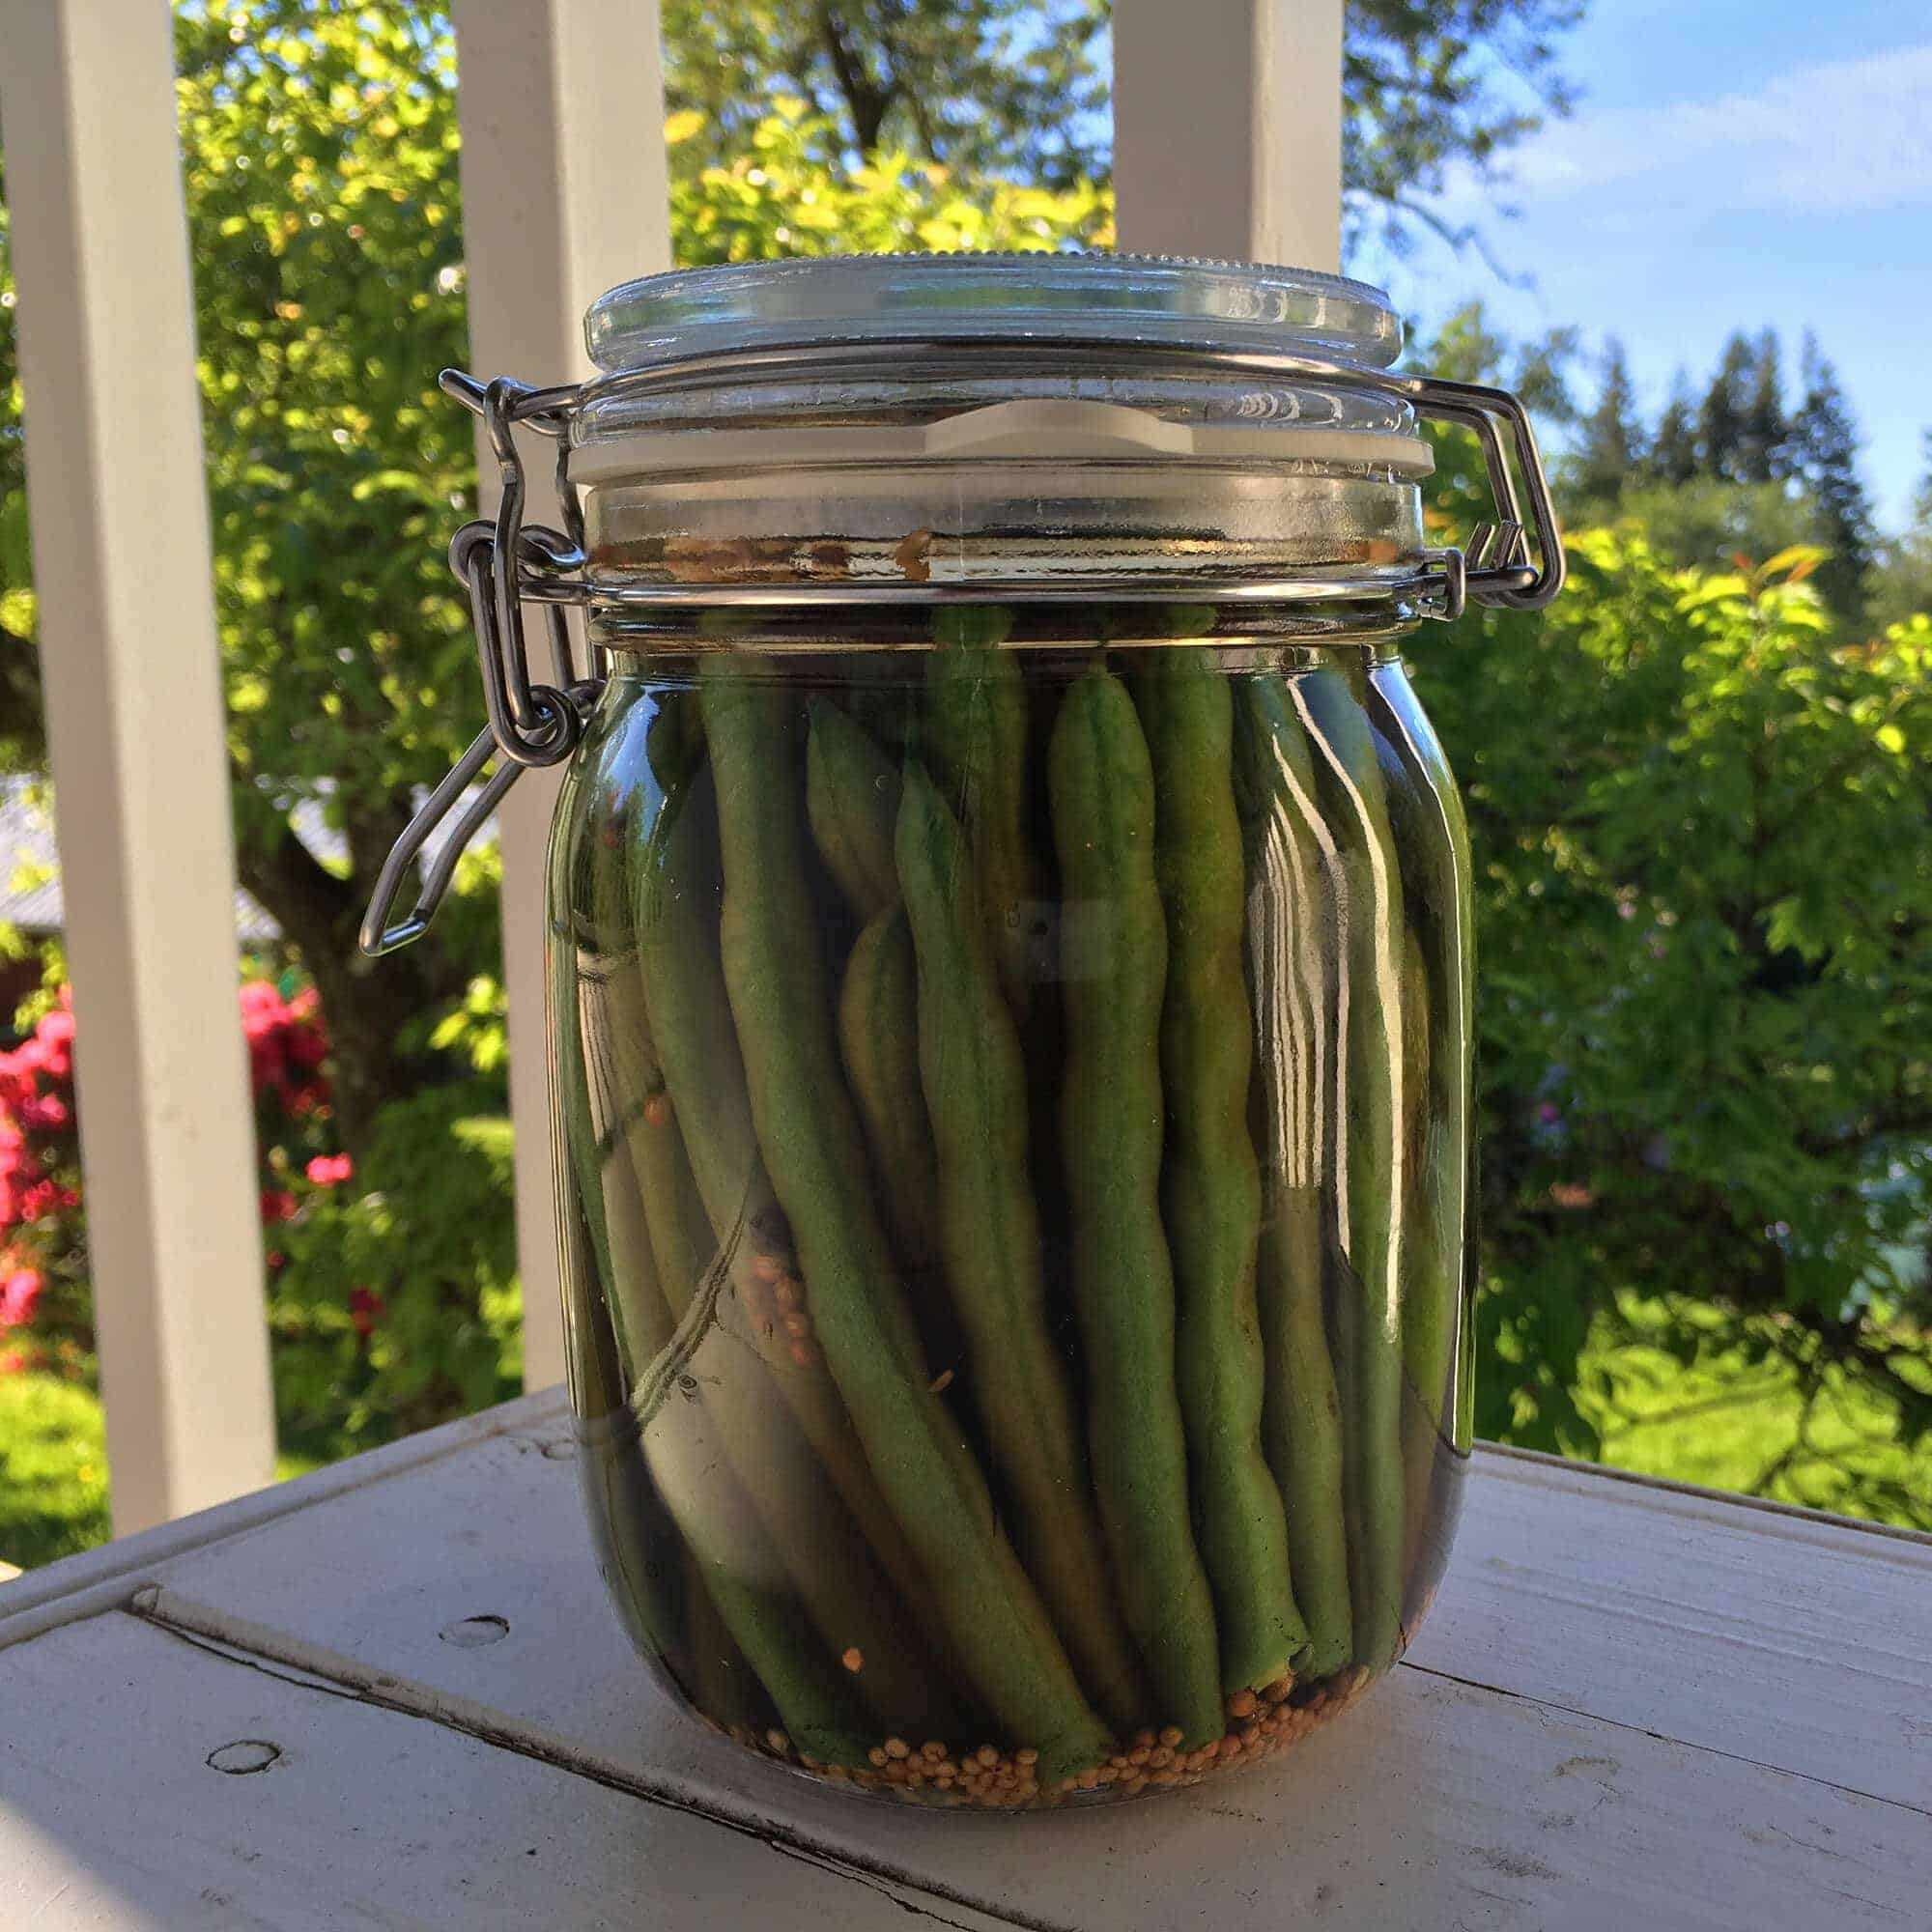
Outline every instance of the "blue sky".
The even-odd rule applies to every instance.
[[[1583,24],[1565,43],[1564,65],[1584,92],[1574,116],[1535,135],[1511,160],[1513,220],[1494,213],[1491,191],[1459,182],[1444,205],[1458,218],[1476,215],[1499,259],[1533,275],[1531,288],[1510,289],[1475,256],[1429,244],[1402,263],[1370,254],[1350,268],[1383,284],[1421,327],[1478,295],[1506,333],[1527,336],[1560,325],[1583,325],[1593,354],[1607,333],[1622,337],[1651,415],[1682,361],[1700,389],[1730,329],[1776,325],[1787,343],[1787,374],[1794,377],[1799,337],[1808,325],[1837,367],[1864,431],[1864,470],[1887,526],[1902,524],[1922,464],[1918,433],[1932,422],[1932,11],[1901,0],[1842,0],[1828,10],[1787,0],[1593,0]]]

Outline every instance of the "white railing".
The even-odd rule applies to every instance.
[[[76,1066],[115,1529],[122,1534],[260,1486],[271,1477],[273,1436],[245,1066],[234,1002],[233,851],[194,368],[192,311],[166,0],[0,0],[0,88],[28,435],[29,504],[73,998],[87,1046]],[[583,373],[580,315],[602,287],[668,265],[656,0],[456,0],[471,357],[478,370],[550,382]],[[1116,159],[1122,246],[1335,267],[1339,252],[1341,0],[1116,0]],[[526,1383],[554,1382],[562,1367],[543,1051],[542,853],[553,788],[529,776],[500,812]]]

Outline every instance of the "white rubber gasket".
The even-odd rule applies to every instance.
[[[1435,468],[1431,446],[1419,437],[1293,423],[1258,428],[1186,424],[1116,404],[1067,399],[1024,399],[960,412],[924,425],[850,428],[774,428],[636,432],[574,448],[569,457],[569,477],[580,486],[639,481],[717,469],[793,469],[801,466],[1005,461],[1138,460],[1147,462],[1262,461],[1378,466],[1407,481],[1426,477]]]

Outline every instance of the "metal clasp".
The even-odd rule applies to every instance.
[[[1401,386],[1422,415],[1470,429],[1478,438],[1498,517],[1496,522],[1480,524],[1471,533],[1457,575],[1465,597],[1485,606],[1527,610],[1542,608],[1558,594],[1565,579],[1566,563],[1546,471],[1525,409],[1519,398],[1504,390],[1431,377],[1403,380]],[[1526,526],[1516,484],[1511,457],[1528,486],[1530,521]],[[1440,614],[1453,619],[1463,609],[1462,594]],[[1538,561],[1529,560],[1527,538],[1533,527]],[[1511,451],[1506,455],[1499,424],[1507,431]]]
[[[441,389],[482,417],[499,472],[501,494],[497,517],[464,525],[450,542],[449,566],[469,591],[490,723],[417,810],[384,862],[357,938],[363,953],[378,957],[420,936],[444,896],[463,850],[526,768],[556,764],[571,755],[603,685],[601,667],[594,662],[578,668],[566,606],[584,601],[582,512],[566,470],[568,412],[577,395],[573,388],[535,389],[503,378],[486,384],[454,369],[441,375]],[[558,440],[557,479],[565,530],[523,523],[526,479],[513,429],[520,422]],[[387,923],[406,875],[440,823],[456,809],[494,756],[498,769],[467,805],[430,866],[413,907],[400,923]],[[526,601],[541,602],[560,686],[531,682],[524,616]]]

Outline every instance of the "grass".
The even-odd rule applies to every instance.
[[[1906,1526],[1932,1530],[1932,1435],[1908,1446],[1896,1411],[1884,1397],[1829,1363],[1808,1368],[1749,1332],[1681,1303],[1632,1294],[1621,1297],[1614,1317],[1598,1321],[1582,1359],[1578,1406],[1603,1434],[1602,1460],[1621,1468]],[[1917,1359],[1921,1386],[1932,1387],[1932,1341],[1900,1332],[1897,1347]],[[1699,1339],[1693,1360],[1682,1359],[1686,1330]]]
[[[91,1547],[109,1536],[107,1471],[101,1408],[96,1395],[50,1374],[29,1369],[0,1376],[0,1560],[26,1569]]]
[[[25,1369],[0,1375],[0,1562],[25,1570],[93,1547],[111,1536],[103,1418],[99,1398],[88,1389],[43,1370]],[[287,1478],[316,1466],[314,1460],[286,1455],[277,1457],[276,1478]]]

